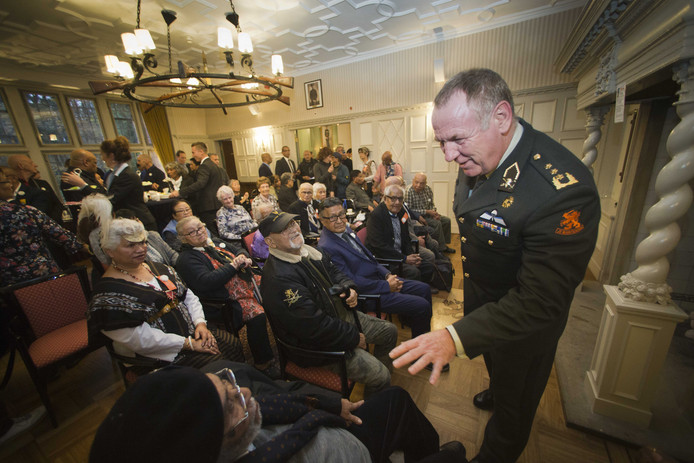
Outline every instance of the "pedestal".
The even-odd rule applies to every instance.
[[[688,316],[674,304],[665,305],[627,300],[616,286],[605,285],[604,289],[607,295],[604,311],[590,368],[586,373],[586,390],[591,401],[593,412],[626,421],[644,428],[649,426],[652,415],[650,410],[652,401],[658,385],[661,368],[668,351],[675,325]]]

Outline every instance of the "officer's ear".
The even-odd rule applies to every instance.
[[[497,129],[501,134],[505,135],[511,130],[513,119],[514,121],[513,110],[509,102],[507,101],[500,101],[494,109],[492,115],[492,124],[496,125]]]

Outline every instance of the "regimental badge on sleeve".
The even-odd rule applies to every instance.
[[[562,214],[562,219],[560,220],[559,227],[555,229],[555,234],[564,235],[573,235],[578,233],[584,229],[584,225],[580,221],[581,212],[574,210],[570,210]]]
[[[284,302],[285,302],[290,306],[294,303],[296,303],[300,298],[299,291],[297,290],[292,291],[291,289],[286,289],[284,293],[285,297]]]

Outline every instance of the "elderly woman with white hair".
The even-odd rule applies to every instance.
[[[327,189],[325,185],[319,182],[317,182],[313,184],[313,200],[316,201],[320,202],[321,201],[327,197]]]
[[[147,248],[147,235],[141,222],[128,219],[114,219],[102,232],[101,247],[111,259],[112,263],[94,288],[87,319],[89,334],[91,341],[103,335],[113,340],[114,350],[119,354],[132,357],[139,355],[198,368],[220,359],[243,361],[244,357],[241,342],[227,332],[208,329],[202,307],[196,295],[188,289],[172,267],[154,262],[146,262]]]
[[[106,228],[112,219],[112,204],[108,198],[102,194],[95,194],[85,197],[82,201],[77,222],[77,236],[83,242],[88,244],[91,251],[103,268],[110,264],[110,259],[101,248],[101,234],[102,228]],[[93,272],[93,276],[100,276],[99,272]]]
[[[217,225],[220,237],[227,239],[234,240],[241,239],[243,234],[257,226],[257,224],[251,217],[244,207],[234,204],[234,192],[229,186],[223,185],[217,191],[217,199],[222,203],[222,207],[218,210],[216,215]]]

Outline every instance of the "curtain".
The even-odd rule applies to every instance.
[[[168,163],[174,161],[174,153],[171,133],[165,107],[157,105],[152,105],[144,103],[140,103],[140,107],[146,127],[150,135],[154,147],[159,158],[164,166]]]

